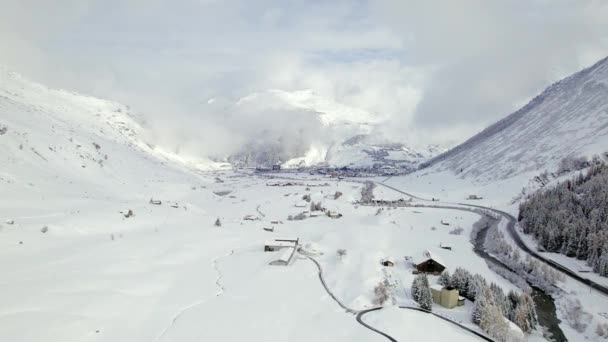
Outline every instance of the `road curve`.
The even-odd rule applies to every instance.
[[[449,323],[467,331],[472,334],[480,338],[485,341],[494,342],[491,338],[472,329],[450,319],[435,313],[417,307],[407,306],[399,306],[400,309],[416,311],[432,315]],[[394,342],[398,342],[394,338],[374,328],[367,325],[362,319],[363,316],[369,313],[382,309],[382,307],[378,307],[360,311],[357,315],[357,321],[361,324],[371,329],[384,336],[388,339]]]

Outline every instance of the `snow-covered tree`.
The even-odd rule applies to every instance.
[[[385,304],[387,302],[390,297],[390,288],[391,288],[390,284],[387,279],[384,279],[384,280],[378,283],[374,289],[374,295],[373,304],[381,306]]]
[[[532,331],[532,327],[529,320],[529,314],[528,309],[527,307],[523,305],[518,305],[520,306],[517,306],[513,313],[513,317],[512,320],[523,332],[527,334],[531,332]]]
[[[448,270],[444,270],[440,275],[438,279],[438,283],[443,286],[446,287],[451,286],[451,278],[450,274]]]
[[[608,167],[597,158],[590,161],[584,158],[565,158],[559,169],[572,171],[580,167],[590,167],[586,174],[580,173],[571,179],[533,194],[520,204],[519,220],[524,232],[533,235],[541,247],[550,252],[560,253],[582,260],[586,260],[588,265],[596,272],[608,277]],[[544,275],[553,276],[546,271]]]
[[[453,287],[459,290],[459,293],[464,296],[468,297],[469,285],[473,278],[471,274],[466,270],[462,268],[457,267],[451,277],[450,282]]]
[[[493,304],[489,304],[484,306],[482,312],[481,319],[479,324],[481,329],[486,332],[489,336],[493,337],[497,341],[507,341],[509,334],[509,323],[502,314],[500,308]]]
[[[419,274],[414,280],[412,284],[412,297],[419,305],[423,309],[430,311],[432,310],[433,299],[428,280],[426,274]]]
[[[472,313],[472,319],[475,324],[480,324],[482,318],[484,314],[485,307],[489,305],[493,305],[493,301],[492,294],[488,286],[484,286],[479,289],[474,304],[475,304]]]

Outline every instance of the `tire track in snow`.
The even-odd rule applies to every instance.
[[[223,285],[221,284],[222,274],[218,266],[218,261],[223,258],[234,255],[234,249],[228,254],[215,258],[212,263],[213,269],[217,272],[217,277],[215,283],[219,290],[214,297],[201,299],[197,301],[192,303],[185,307],[179,310],[173,317],[169,325],[165,327],[165,328],[153,342],[157,342],[161,340],[166,334],[183,315],[190,310],[205,303],[210,300],[218,297],[223,293],[225,289]]]

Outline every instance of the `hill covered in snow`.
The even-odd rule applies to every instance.
[[[142,120],[130,111],[129,107],[116,103],[61,90],[54,90],[27,80],[15,73],[0,68],[0,129],[1,133],[0,156],[3,167],[0,173],[0,181],[18,186],[43,182],[72,184],[80,182],[89,183],[94,179],[103,184],[117,184],[128,183],[130,175],[134,177],[153,166],[170,161],[190,169],[208,169],[218,165],[202,158],[189,159],[153,146],[145,141]]]
[[[490,126],[457,147],[428,161],[424,166],[440,171],[449,170],[459,175],[484,183],[512,177],[529,172],[555,171],[563,158],[601,155],[608,150],[608,56],[592,66],[574,74],[552,85],[519,110]]]

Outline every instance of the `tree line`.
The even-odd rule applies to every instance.
[[[558,184],[554,187],[542,190],[530,196],[520,204],[518,220],[523,229],[524,233],[533,235],[541,248],[548,252],[560,253],[584,261],[596,272],[603,276],[608,276],[608,166],[602,163],[598,165],[592,165],[586,173],[580,172],[577,176]]]

